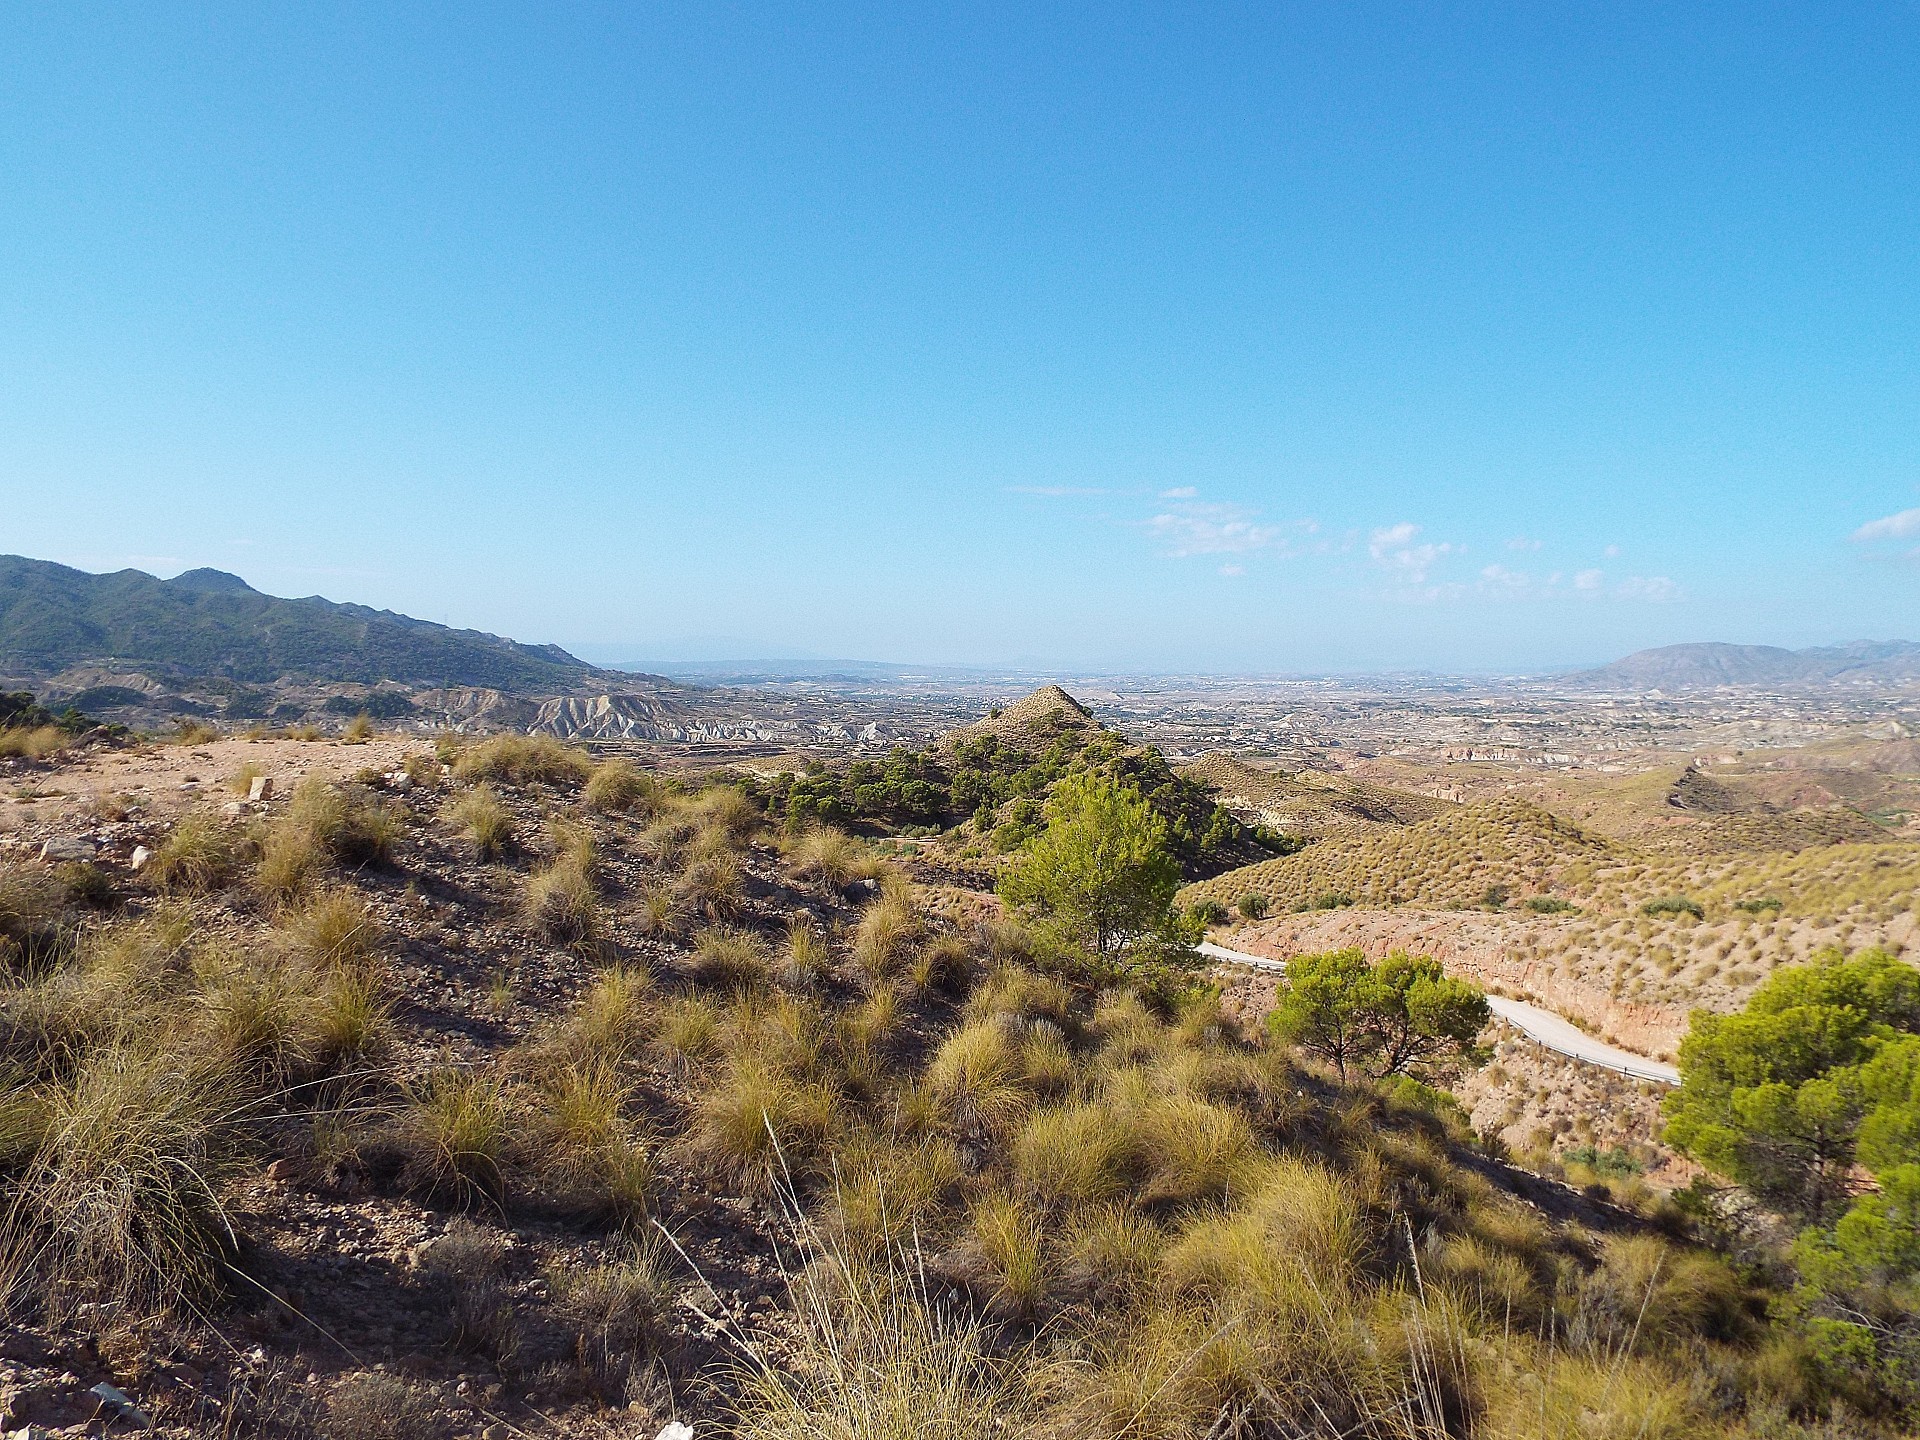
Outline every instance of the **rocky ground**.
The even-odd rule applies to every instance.
[[[118,1404],[93,1388],[110,1384],[168,1435],[273,1434],[277,1416],[323,1405],[332,1386],[365,1372],[402,1375],[447,1435],[650,1435],[673,1417],[711,1414],[723,1403],[728,1362],[781,1312],[786,1292],[779,1241],[790,1238],[768,1199],[728,1193],[662,1149],[649,1207],[682,1255],[665,1364],[614,1398],[577,1395],[572,1332],[551,1313],[551,1276],[601,1264],[628,1242],[622,1234],[523,1193],[502,1207],[410,1193],[374,1160],[329,1158],[322,1110],[291,1107],[272,1116],[261,1139],[262,1168],[227,1198],[236,1229],[245,1237],[244,1280],[223,1312],[173,1333],[159,1349],[91,1323],[0,1331],[0,1422],[61,1435],[96,1434]],[[669,935],[643,929],[642,895],[663,873],[638,844],[638,821],[600,816],[602,924],[592,945],[552,944],[524,923],[519,898],[526,866],[539,863],[545,821],[578,809],[554,787],[502,787],[522,848],[504,864],[480,864],[437,817],[437,793],[385,780],[410,818],[392,862],[350,876],[375,915],[390,953],[396,1041],[366,1105],[391,1104],[393,1082],[434,1068],[485,1063],[542,1034],[610,964],[644,967],[664,989],[682,986],[690,924]],[[234,830],[281,814],[298,778],[388,774],[408,756],[432,757],[421,744],[222,740],[203,745],[89,751],[65,765],[11,764],[6,779],[32,799],[6,806],[0,866],[35,867],[46,843],[82,846],[114,883],[115,918],[126,919],[157,903],[130,864],[138,847],[154,847],[186,810],[209,808]],[[843,936],[871,888],[796,884],[772,844],[757,842],[744,851],[744,899],[731,923],[776,937],[798,913]],[[451,1233],[460,1249],[497,1248],[497,1272],[488,1281],[513,1316],[513,1357],[482,1363],[449,1316],[457,1285],[433,1259]],[[200,925],[248,941],[271,919],[257,898],[238,886],[197,902]],[[634,1103],[666,1129],[686,1097],[686,1079],[664,1064],[650,1068]],[[248,804],[222,784],[244,764],[273,779],[272,799]],[[932,913],[978,914],[930,873]],[[911,1018],[894,1043],[910,1048],[917,1024]]]

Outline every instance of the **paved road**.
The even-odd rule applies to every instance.
[[[1488,995],[1488,1005],[1496,1015],[1549,1050],[1636,1078],[1668,1085],[1678,1085],[1679,1077],[1676,1067],[1608,1044],[1583,1032],[1563,1017],[1528,1003]],[[1275,973],[1284,973],[1286,963],[1204,942],[1198,948],[1202,954],[1219,961]]]

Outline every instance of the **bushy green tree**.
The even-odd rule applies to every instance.
[[[1913,1416],[1920,1408],[1920,1033],[1920,972],[1877,949],[1847,959],[1830,949],[1806,965],[1778,971],[1735,1016],[1695,1015],[1680,1054],[1681,1086],[1667,1101],[1669,1140],[1788,1216],[1807,1221],[1792,1250],[1800,1281],[1784,1311],[1798,1320],[1816,1366],[1827,1384],[1857,1406]]]
[[[1695,1012],[1678,1058],[1683,1084],[1666,1100],[1668,1141],[1790,1216],[1818,1221],[1831,1218],[1847,1201],[1859,1145],[1870,1115],[1875,1152],[1890,1161],[1911,1154],[1920,1123],[1915,1114],[1914,1056],[1896,1041],[1920,1027],[1920,973],[1877,949],[1847,960],[1830,950],[1810,964],[1778,971],[1734,1016]]]
[[[1192,964],[1191,934],[1171,904],[1181,879],[1179,865],[1167,847],[1167,825],[1137,791],[1097,772],[1083,772],[1059,781],[1045,808],[1045,828],[1020,849],[999,882],[999,894],[1059,946],[1083,956],[1099,973],[1138,975]]]
[[[1490,1016],[1483,993],[1468,983],[1446,975],[1436,960],[1395,951],[1374,965],[1356,948],[1292,958],[1267,1026],[1278,1041],[1296,1046],[1334,1065],[1344,1081],[1354,1068],[1374,1078],[1428,1072],[1450,1061],[1473,1058],[1475,1040]]]

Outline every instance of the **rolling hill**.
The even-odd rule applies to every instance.
[[[391,612],[317,598],[283,599],[258,592],[237,576],[204,568],[165,581],[132,569],[102,575],[17,556],[0,556],[0,673],[21,678],[49,676],[84,665],[136,668],[166,676],[210,676],[257,685],[288,678],[340,682],[478,686],[522,692],[574,690],[598,673],[558,647],[525,645],[483,632],[455,629]]]

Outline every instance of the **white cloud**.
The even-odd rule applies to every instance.
[[[1870,521],[1856,529],[1849,538],[1856,543],[1869,543],[1877,541],[1909,538],[1920,533],[1920,508],[1912,508]]]
[[[1418,525],[1403,521],[1392,526],[1375,529],[1369,537],[1369,553],[1374,563],[1391,572],[1398,583],[1417,586],[1424,584],[1431,569],[1444,556],[1455,553],[1462,548],[1450,542],[1414,542],[1421,529]]]
[[[1604,579],[1604,572],[1599,569],[1586,569],[1576,573],[1573,578],[1574,589],[1583,592],[1596,592],[1600,590]]]
[[[1614,594],[1620,599],[1645,601],[1651,603],[1667,603],[1684,599],[1684,593],[1677,583],[1665,576],[1645,577],[1634,576],[1622,581],[1615,589]]]
[[[1536,551],[1543,547],[1541,540],[1524,536],[1516,536],[1506,541],[1506,548],[1510,551]]]
[[[1284,526],[1255,523],[1258,512],[1236,504],[1198,501],[1178,504],[1144,522],[1146,530],[1166,548],[1166,553],[1176,557],[1242,553],[1261,550],[1284,543]]]
[[[1237,563],[1222,564],[1218,570],[1219,574],[1226,577],[1235,577],[1244,575],[1246,567]]]
[[[1197,487],[1187,486],[1161,490],[1158,498],[1165,499],[1193,499],[1197,497],[1198,493]]]
[[[1605,558],[1617,558],[1621,553],[1621,547],[1617,544],[1609,544],[1604,549],[1602,553]]]

